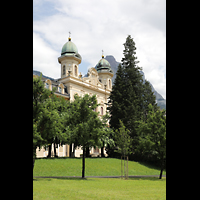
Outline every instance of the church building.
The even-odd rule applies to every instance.
[[[104,58],[104,54],[102,57],[96,65],[96,66],[89,69],[87,74],[83,76],[79,72],[79,64],[81,64],[82,58],[80,54],[78,53],[78,49],[76,45],[72,42],[70,36],[67,42],[63,46],[61,52],[61,56],[57,58],[60,65],[61,73],[61,77],[57,79],[52,78],[42,75],[42,80],[44,83],[44,87],[50,89],[51,91],[53,87],[56,87],[55,95],[64,97],[68,101],[74,101],[74,95],[77,94],[80,96],[84,96],[86,94],[92,95],[96,94],[98,104],[100,104],[96,110],[96,112],[99,112],[99,116],[106,115],[106,105],[103,103],[107,103],[110,93],[112,89],[112,78],[114,74],[111,68],[110,63]],[[56,153],[58,157],[69,156],[69,145],[67,144],[62,146],[58,146],[56,149]],[[48,149],[43,147],[41,150],[37,149],[36,154],[37,157],[46,157],[48,154]],[[81,147],[72,150],[75,157],[79,157],[82,152]],[[92,148],[90,151],[90,154],[99,154],[102,149],[95,148],[97,149]],[[33,76],[40,76],[41,72],[33,71]],[[54,149],[52,143],[52,150]],[[53,150],[52,153],[53,156]]]

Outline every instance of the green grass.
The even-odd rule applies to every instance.
[[[161,179],[155,178],[131,178],[127,180],[123,180],[118,178],[89,178],[85,180],[79,179],[52,179],[48,178],[42,179],[43,178],[38,178],[33,180],[33,199],[41,199],[39,200],[46,199],[54,199],[58,200],[59,199],[71,199],[75,200],[78,199],[102,199],[107,200],[116,199],[121,200],[119,199],[149,200],[162,200],[166,199],[166,178]]]
[[[81,176],[82,168],[82,159],[80,158],[57,158],[55,159],[36,159],[34,168],[33,172],[33,176]],[[120,176],[121,174],[121,161],[120,159],[110,158],[86,158],[86,161],[85,176]],[[131,161],[130,160],[128,164],[129,168],[129,175],[158,175],[160,174],[160,170],[148,165],[145,165],[138,162]],[[163,172],[164,175],[167,172]]]

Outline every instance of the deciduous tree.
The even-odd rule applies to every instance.
[[[85,178],[85,157],[86,147],[98,146],[102,145],[100,144],[100,140],[102,137],[102,133],[101,128],[102,130],[103,126],[101,119],[98,117],[98,113],[93,110],[98,106],[95,94],[91,97],[87,94],[82,97],[81,97],[76,94],[74,97],[74,101],[72,102],[71,103],[70,114],[68,117],[69,122],[67,127],[66,128],[66,134],[67,132],[69,139],[70,137],[70,142],[75,144],[75,146],[82,146],[83,151],[82,164],[82,178]]]
[[[131,152],[132,153],[133,148],[132,147],[132,140],[129,134],[130,133],[129,129],[128,131],[121,120],[120,121],[120,128],[115,130],[115,141],[117,146],[117,150],[114,150],[117,152],[121,154],[121,177],[123,172],[122,167],[122,157],[124,157],[124,174],[127,180],[128,176],[128,154],[129,156]],[[125,157],[127,157],[127,166],[125,166]]]
[[[46,145],[51,144],[57,140],[58,142],[67,141],[66,134],[64,134],[64,128],[65,117],[67,110],[67,103],[64,99],[56,97],[54,94],[55,90],[51,91],[50,90],[45,88],[40,76],[37,78],[33,78],[33,159],[35,159],[36,153],[36,148],[39,147],[39,148]]]

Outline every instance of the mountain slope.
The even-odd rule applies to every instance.
[[[120,63],[121,62],[117,62],[115,58],[113,57],[115,56],[109,55],[104,58],[107,60],[108,60],[114,73],[114,75],[112,79],[112,82],[113,84],[116,77],[116,74],[118,66]],[[156,97],[157,103],[160,108],[163,109],[163,108],[166,109],[166,100],[156,91],[151,83],[150,84],[152,88],[152,92],[153,91]],[[143,80],[145,80],[145,76],[143,71],[141,71],[141,73],[143,76]]]

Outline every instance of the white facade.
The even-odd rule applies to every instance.
[[[61,74],[61,78],[57,79],[56,81],[60,82],[61,89],[64,90],[63,88],[66,87],[67,89],[67,93],[69,94],[69,98],[65,100],[74,101],[74,95],[77,94],[80,96],[84,96],[86,94],[92,95],[96,94],[97,99],[97,103],[101,105],[96,109],[96,112],[99,112],[99,116],[106,115],[106,105],[103,103],[106,103],[112,89],[112,81],[113,73],[111,69],[108,61],[104,59],[104,55],[98,63],[98,67],[93,67],[89,69],[87,74],[83,78],[79,71],[79,64],[81,63],[82,59],[75,44],[71,42],[71,38],[69,38],[69,42],[65,43],[62,49],[60,58],[58,56],[58,61],[60,64]],[[56,147],[56,154],[60,157],[69,156],[69,145],[64,145]],[[39,151],[37,148],[37,157],[46,157],[49,153],[43,148]],[[79,157],[82,152],[81,147],[76,148],[74,153],[75,157]],[[100,150],[92,148],[90,152],[91,154],[100,153]],[[51,83],[49,83],[49,89],[51,89]],[[52,144],[52,153],[54,148]]]

